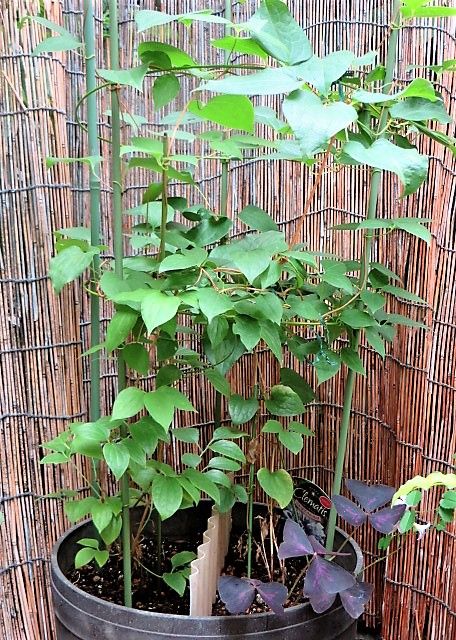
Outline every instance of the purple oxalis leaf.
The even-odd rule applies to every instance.
[[[391,500],[395,492],[394,488],[383,485],[371,485],[355,480],[347,480],[345,484],[349,491],[366,511],[371,512],[378,508],[383,506]]]
[[[278,555],[279,559],[283,560],[287,558],[296,557],[313,554],[314,551],[308,537],[300,525],[292,520],[289,519],[285,522],[283,534],[283,541],[279,547]]]
[[[334,563],[315,555],[310,565],[305,578],[304,587],[305,594],[308,594],[320,591],[330,594],[336,594],[352,587],[357,583],[352,574],[340,566]]]
[[[328,555],[328,551],[327,550],[315,537],[316,536],[309,536],[309,540],[312,546],[314,553],[318,555],[322,555],[324,556]]]
[[[218,589],[220,597],[227,609],[232,614],[237,614],[244,613],[251,605],[255,597],[256,592],[255,587],[247,580],[231,576],[220,576],[218,584]]]
[[[336,495],[332,497],[332,501],[338,514],[350,524],[357,527],[362,525],[367,520],[367,514],[363,510],[350,500],[340,495]]]
[[[323,590],[317,589],[311,592],[307,593],[304,586],[304,596],[309,598],[309,601],[313,609],[317,613],[323,613],[331,607],[334,602],[336,598],[336,594],[330,594]]]
[[[288,596],[288,591],[285,585],[276,582],[266,583],[261,582],[255,586],[259,594],[264,601],[273,612],[277,614],[282,614],[284,611],[284,605]]]
[[[353,618],[356,619],[361,616],[364,611],[364,608],[371,596],[373,591],[373,585],[366,583],[358,583],[350,589],[344,591],[339,594],[343,605],[348,614]]]
[[[256,588],[257,588],[257,586],[262,584],[262,582],[260,580],[251,578],[245,578],[247,577],[243,578],[243,579],[249,582],[250,582],[250,584]]]
[[[392,532],[402,517],[406,509],[406,504],[400,504],[391,508],[387,507],[373,514],[369,514],[369,521],[373,528],[384,534],[388,534]]]

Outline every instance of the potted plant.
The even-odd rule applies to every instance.
[[[397,174],[404,198],[417,190],[426,179],[428,159],[413,146],[418,135],[426,135],[454,149],[454,140],[429,127],[429,121],[449,123],[441,98],[430,81],[418,77],[399,91],[392,82],[400,26],[416,15],[448,15],[448,9],[410,0],[394,3],[386,64],[370,53],[360,58],[348,51],[336,51],[321,59],[313,54],[311,43],[282,0],[263,0],[247,23],[239,25],[208,12],[172,15],[157,11],[139,11],[135,20],[141,33],[166,24],[205,22],[223,23],[227,33],[211,45],[226,52],[224,64],[195,61],[189,53],[152,37],[138,46],[139,64],[129,69],[118,69],[117,2],[109,4],[111,69],[94,71],[93,62],[92,5],[87,1],[85,27],[89,145],[90,155],[81,159],[90,165],[92,230],[60,229],[49,273],[56,292],[91,267],[88,288],[92,295],[92,397],[90,422],[76,423],[44,446],[49,452],[42,463],[79,465],[80,456],[91,463],[90,497],[64,491],[66,513],[71,522],[90,518],[67,532],[55,547],[52,558],[52,577],[59,638],[199,637],[352,638],[371,588],[362,582],[362,560],[356,543],[335,527],[337,512],[355,529],[367,521],[385,536],[382,547],[413,530],[413,502],[390,505],[395,489],[351,480],[346,484],[358,505],[340,495],[355,376],[365,372],[358,351],[360,332],[382,357],[397,325],[418,326],[414,320],[383,310],[389,297],[421,300],[401,287],[398,276],[370,259],[374,234],[402,229],[429,242],[430,235],[420,218],[376,218],[381,170]],[[300,241],[301,219],[292,238],[286,238],[269,214],[250,203],[237,216],[244,234],[232,238],[233,221],[226,208],[230,161],[259,151],[267,158],[313,165],[316,177],[303,217],[328,163],[366,165],[372,169],[367,219],[338,227],[364,234],[363,252],[356,261],[314,254]],[[296,512],[296,482],[283,463],[283,451],[298,454],[312,433],[301,420],[315,393],[306,378],[313,367],[320,385],[341,371],[346,366],[345,397],[329,520],[326,530]],[[220,513],[233,512],[233,544],[219,585],[215,616],[187,616],[190,566],[201,543],[212,502]],[[169,104],[180,94],[182,77],[192,84],[193,96],[180,111],[161,120],[166,127],[148,137],[136,136],[121,147],[120,124],[129,114],[121,114],[119,92],[124,84],[140,90],[147,75],[154,77],[152,96],[156,109]],[[98,219],[98,164],[95,91],[111,90],[114,263],[102,261]],[[140,205],[127,213],[142,218],[131,230],[130,241],[137,255],[123,256],[122,163],[127,157],[128,169],[143,168],[154,175]],[[99,416],[97,362],[101,349],[118,361],[118,391],[110,416]],[[218,158],[222,169],[220,211],[213,211],[194,181],[194,167]],[[196,427],[177,427],[176,416],[209,408],[214,430],[203,443]],[[263,379],[257,358],[260,346],[272,351],[280,368],[280,380],[274,385]],[[44,20],[44,24],[60,33],[39,45],[39,52],[83,46],[63,29]],[[114,313],[101,344],[96,321],[100,296],[113,303]],[[197,401],[184,391],[192,380],[209,382],[214,396]],[[243,357],[249,360],[249,379],[236,394],[234,367]],[[280,95],[280,113],[262,105],[254,107],[251,96]],[[99,470],[107,466],[119,489],[109,492],[100,480]],[[255,56],[240,64],[230,62],[232,53]],[[195,187],[203,203],[183,197]],[[126,385],[126,367],[137,376],[137,382]],[[270,135],[263,139],[257,135],[256,124],[262,124]],[[260,489],[267,500],[263,505],[253,502]],[[139,379],[152,374],[153,384],[145,386]],[[284,367],[284,352],[292,358],[290,367]],[[243,470],[246,481],[233,475]],[[124,606],[118,603],[120,584]]]

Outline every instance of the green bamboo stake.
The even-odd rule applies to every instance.
[[[350,369],[347,375],[345,387],[343,408],[332,491],[332,495],[340,494],[349,433],[351,410],[356,373]],[[402,3],[398,0],[393,0],[392,25],[392,31],[389,38],[387,53],[384,89],[385,93],[390,90],[392,83],[398,46],[399,27],[395,24]],[[379,195],[381,179],[381,171],[376,169],[372,173],[367,215],[367,219],[375,219]],[[366,265],[370,260],[373,236],[372,231],[367,231],[365,237],[364,255],[361,260],[362,267],[360,277],[361,284],[365,283],[366,271]],[[337,512],[333,506],[330,512],[328,524],[326,545],[329,550],[333,549]],[[385,137],[384,131],[388,115],[387,110],[383,109],[379,122],[380,137]],[[350,346],[357,350],[360,336],[360,331],[354,331]]]
[[[96,92],[96,63],[94,7],[92,0],[84,0],[84,37],[86,64],[87,121],[88,143],[88,156],[99,156],[98,123]],[[92,246],[100,245],[100,178],[97,172],[91,168],[89,182],[89,197],[91,242]],[[99,353],[91,353],[89,357],[90,369],[90,402],[89,415],[92,422],[97,421],[101,416],[100,401],[100,362]],[[100,344],[100,301],[98,295],[91,295],[90,300],[90,347]],[[93,279],[98,282],[100,260],[99,255],[95,255],[92,262]],[[94,460],[92,483],[94,492],[98,491],[98,475],[99,463]]]
[[[255,463],[250,463],[249,470],[248,492],[247,515],[247,577],[251,578],[252,564],[253,519],[255,484]],[[227,215],[228,194],[229,180],[229,172],[230,164],[228,159],[222,160],[221,183],[221,199],[220,213],[223,217]],[[216,391],[215,406],[215,427],[221,426],[221,394]],[[225,5],[225,18],[232,22],[232,9],[231,0],[226,0]],[[229,65],[230,53],[228,50],[225,54],[225,65]],[[229,25],[225,26],[225,35],[231,35],[231,29]],[[256,438],[257,429],[258,425],[255,422],[253,438]],[[258,392],[257,387],[255,389],[255,396]]]
[[[112,208],[115,273],[119,278],[123,278],[123,256],[122,209],[122,184],[120,146],[120,107],[117,89],[113,88],[111,92],[112,156]],[[131,560],[130,507],[130,495],[128,474],[124,473],[120,480],[120,488],[122,504],[122,540],[123,562],[124,592],[124,604],[128,607],[132,607]],[[109,25],[111,70],[119,69],[119,48],[118,15],[117,0],[109,0]],[[126,369],[125,362],[120,352],[117,357],[118,367],[118,392],[126,387]],[[120,428],[121,437],[127,437],[127,428],[124,423]]]
[[[247,578],[251,578],[252,564],[252,553],[253,531],[253,520],[254,502],[255,480],[255,463],[250,463],[249,473],[248,492],[247,515]]]
[[[232,22],[232,0],[225,0],[225,19],[231,22]],[[225,36],[227,36],[231,35],[231,28],[228,24],[226,25],[225,26]],[[230,54],[228,50],[225,54],[225,63],[227,64],[229,60]]]
[[[229,171],[229,160],[222,160],[221,189],[221,207],[220,212],[222,216],[226,216],[227,214],[228,193]],[[225,0],[225,18],[231,22],[232,20],[232,11],[231,0]],[[224,57],[225,66],[228,65],[230,57],[230,52],[226,50]],[[231,33],[231,29],[229,25],[225,25],[225,36],[229,36]]]
[[[165,251],[166,247],[165,236],[168,211],[168,159],[169,147],[167,134],[165,134],[163,140],[163,153],[162,188],[161,213],[159,260],[162,261],[165,257]]]
[[[223,159],[221,162],[222,166],[221,177],[221,182],[220,189],[221,187],[220,198],[220,215],[226,218],[228,206],[229,168],[229,160]]]
[[[249,477],[247,494],[248,492],[247,513],[247,578],[251,578],[252,566],[252,557],[253,551],[252,547],[253,539],[253,521],[255,485],[255,460],[253,456],[249,461]],[[250,443],[257,438],[259,423],[259,415],[258,412],[253,425],[253,432]],[[260,397],[258,384],[254,386],[254,394],[259,401]]]
[[[222,166],[220,194],[220,216],[226,217],[228,205],[228,191],[229,169],[229,161],[224,159],[222,162]],[[214,429],[221,427],[222,417],[222,396],[220,392],[216,391],[215,394],[214,419]]]
[[[226,218],[228,206],[229,169],[229,160],[223,159],[221,162],[221,174],[220,197],[220,215]],[[217,390],[215,394],[214,419],[214,427],[215,429],[221,426],[222,414],[222,396]],[[230,21],[232,20],[232,11],[231,0],[225,0],[225,18]],[[225,36],[230,35],[231,29],[229,25],[225,25]],[[225,64],[228,64],[230,55],[229,51],[224,54]]]
[[[162,176],[162,188],[161,211],[159,259],[161,261],[165,258],[166,248],[166,228],[168,212],[168,170],[169,162],[168,158],[169,150],[169,141],[166,133],[163,139],[163,156],[162,161],[163,165]],[[157,526],[156,536],[157,554],[157,571],[162,572],[163,556],[162,521],[162,519],[157,510],[156,518]],[[159,444],[157,459],[161,462],[163,461],[163,443]]]

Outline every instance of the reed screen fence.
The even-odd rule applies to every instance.
[[[79,284],[68,286],[58,299],[53,294],[45,272],[53,251],[52,230],[87,223],[88,170],[77,165],[58,164],[50,171],[45,168],[44,157],[86,155],[86,137],[75,116],[74,105],[84,91],[83,58],[77,53],[31,56],[32,48],[45,36],[42,26],[29,22],[19,29],[22,16],[44,9],[46,17],[81,35],[83,17],[82,0],[0,0],[0,172],[1,232],[0,281],[2,303],[0,361],[1,391],[0,460],[0,509],[5,521],[0,526],[0,637],[5,640],[46,640],[54,637],[48,573],[49,549],[67,525],[58,501],[39,498],[64,486],[87,491],[85,484],[72,470],[40,466],[40,443],[58,434],[69,421],[87,418],[89,376],[87,362],[80,354],[87,348],[89,321],[87,299]],[[450,471],[456,447],[456,295],[455,158],[430,141],[421,149],[430,156],[430,180],[412,197],[401,203],[396,180],[386,173],[378,211],[387,218],[402,215],[432,217],[430,249],[416,238],[383,236],[375,244],[375,255],[401,276],[405,286],[428,301],[429,306],[398,302],[393,309],[425,322],[429,330],[402,328],[383,362],[366,343],[361,347],[368,376],[356,380],[349,455],[344,476],[398,485],[410,476],[435,470]],[[376,564],[366,576],[377,588],[364,618],[368,628],[378,627],[382,618],[384,640],[451,640],[456,630],[456,582],[449,573],[456,560],[455,531],[412,544],[387,563]],[[383,0],[343,0],[328,2],[289,0],[288,4],[321,55],[339,48],[352,48],[359,54],[382,48],[390,17],[390,3]],[[266,162],[252,158],[230,165],[229,213],[232,217],[250,202],[268,210],[291,237],[314,179],[310,171],[292,163]],[[363,219],[366,209],[368,173],[357,168],[327,169],[303,226],[302,238],[312,250],[338,252],[349,258],[360,252],[359,237],[330,230],[335,224]],[[343,374],[321,387],[308,419],[317,436],[298,457],[288,458],[289,468],[330,490],[343,397]],[[454,23],[423,22],[402,31],[395,77],[400,85],[410,78],[408,64],[430,65],[456,56]],[[127,67],[135,53],[134,10],[154,7],[154,0],[120,0],[122,63]],[[193,379],[186,390],[203,409],[196,419],[205,439],[211,431],[212,400],[202,380]],[[146,117],[150,124],[142,126],[142,136],[159,125],[150,99],[145,100],[132,90],[122,90],[122,109]],[[139,171],[126,175],[123,200],[126,208],[138,204],[149,176]],[[102,163],[102,234],[106,245],[111,245],[109,167]],[[224,1],[164,0],[162,10],[172,13],[209,7],[223,15]],[[216,207],[221,167],[214,163],[198,175],[200,186]],[[108,413],[115,391],[115,370],[112,360],[102,361],[102,409]],[[189,33],[195,57],[204,58],[209,35],[218,35],[221,27],[198,25]],[[108,47],[103,25],[103,1],[97,1],[98,67],[109,67]],[[455,116],[456,80],[448,73],[438,76],[438,87],[450,112]],[[361,542],[368,564],[378,557],[377,536],[367,529],[361,532]],[[109,97],[107,93],[99,94],[100,135],[109,139]],[[277,382],[278,368],[266,351],[258,355],[266,381]],[[240,20],[251,14],[255,1],[233,2],[234,18]],[[235,371],[234,380],[241,392],[250,377],[248,363]],[[102,304],[102,330],[113,310]],[[108,156],[107,143],[102,143],[101,155]],[[189,38],[183,26],[179,38]]]

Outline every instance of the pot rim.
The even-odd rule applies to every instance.
[[[137,615],[182,620],[187,619],[203,621],[209,621],[226,620],[227,616],[201,616],[179,615],[169,613],[165,613],[146,611],[111,602],[93,595],[85,591],[76,585],[67,578],[59,566],[58,557],[59,551],[64,545],[68,537],[81,528],[92,522],[90,518],[74,525],[63,533],[54,544],[52,549],[50,561],[52,574],[51,577],[53,583],[55,582],[54,577],[59,581],[69,588],[75,590],[89,600],[95,604],[100,603],[113,607],[117,610]],[[351,538],[348,543],[354,549],[356,560],[356,565],[353,573],[358,576],[362,571],[364,562],[362,551],[358,544]],[[246,614],[232,615],[228,616],[230,620],[255,619],[262,618],[266,616],[278,616],[273,611],[252,614]],[[285,609],[283,616],[290,612],[297,612],[302,609],[310,607],[310,602],[305,602]],[[321,617],[343,608],[340,603],[335,609],[331,609],[321,614],[316,614]],[[348,538],[348,534],[337,526],[336,531]]]

